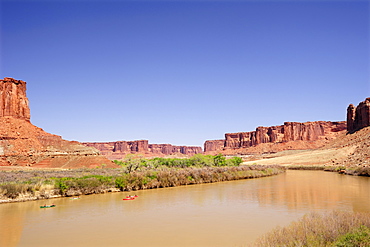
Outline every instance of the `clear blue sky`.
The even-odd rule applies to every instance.
[[[60,135],[67,140],[88,141],[108,141],[148,139],[150,143],[170,143],[176,145],[193,145],[202,146],[205,140],[222,139],[225,133],[231,132],[252,131],[258,126],[280,125],[287,121],[346,120],[346,106],[351,103],[356,105],[370,95],[369,1],[364,0],[254,1],[243,0],[195,1],[168,0],[164,1],[43,0],[1,0],[1,48],[0,77],[13,77],[27,82],[27,94],[30,101],[32,123],[48,132]]]

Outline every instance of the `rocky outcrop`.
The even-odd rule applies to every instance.
[[[360,104],[356,107],[352,104],[349,105],[347,109],[347,129],[349,133],[352,133],[370,125],[370,98],[366,98],[365,101],[358,103]]]
[[[209,140],[205,141],[204,146],[204,151],[211,152],[217,152],[223,150],[223,149],[225,145],[225,140],[221,139],[222,140]]]
[[[4,78],[4,80],[0,80],[0,139],[0,166],[29,166],[39,168],[69,168],[92,167],[103,165],[110,167],[117,167],[114,163],[99,154],[99,151],[94,148],[87,147],[77,142],[64,140],[59,136],[48,133],[30,123],[30,115],[26,93],[26,82],[9,78]]]
[[[192,155],[200,153],[203,153],[203,151],[201,147],[193,146],[176,146],[169,144],[149,144],[149,152],[153,154],[162,154],[166,155],[177,154]]]
[[[148,152],[148,141],[146,140],[138,140],[136,141],[127,141],[105,142],[88,142],[82,143],[83,145],[97,149],[103,155],[109,159],[121,159],[125,154],[134,153],[140,153],[144,154]]]
[[[89,147],[93,147],[99,150],[103,155],[112,160],[117,159],[117,160],[122,159],[128,154],[139,154],[150,157],[151,156],[160,156],[178,154],[188,155],[192,155],[203,152],[202,147],[188,146],[176,146],[169,144],[149,144],[147,140],[139,140],[135,141],[127,141],[105,142],[88,142],[82,143]]]
[[[257,127],[255,131],[250,132],[228,133],[225,134],[225,148],[232,148],[249,147],[257,145],[262,143],[277,142],[281,142],[283,138],[283,126],[273,126],[271,127]]]
[[[267,127],[257,127],[255,131],[248,132],[228,133],[225,134],[225,140],[206,141],[204,145],[205,151],[206,153],[231,149],[237,149],[253,147],[263,144],[275,144],[300,141],[305,142],[312,142],[324,139],[334,139],[338,132],[340,132],[346,129],[346,122],[343,121],[339,122],[317,121],[315,122],[307,122],[303,123],[295,122],[285,122],[284,125]],[[314,147],[316,148],[319,146],[315,144]]]
[[[283,129],[284,134],[283,141],[287,142],[288,141],[295,141],[299,140],[304,141],[314,141],[326,136],[330,135],[330,133],[341,131],[346,129],[346,124],[344,121],[340,122],[333,122],[317,121],[315,122],[308,122],[304,123],[292,122],[285,122]]]
[[[144,153],[148,151],[148,140],[138,140],[136,141],[122,141],[114,142],[113,145],[113,152],[130,153]]]
[[[0,117],[9,116],[16,118],[25,120],[30,122],[30,113],[29,104],[28,100],[26,96],[26,82],[20,80],[16,80],[12,78],[5,77],[3,80],[0,80]]]

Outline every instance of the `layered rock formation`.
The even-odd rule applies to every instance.
[[[26,82],[20,80],[16,80],[12,78],[5,77],[3,80],[0,80],[0,117],[9,116],[16,118],[25,120],[30,122],[30,113],[28,100],[26,96]]]
[[[0,81],[0,166],[22,166],[43,167],[47,168],[54,167],[72,168],[87,167],[95,167],[104,164],[109,167],[117,167],[114,163],[99,154],[99,151],[93,148],[87,147],[77,142],[63,140],[60,136],[54,135],[46,132],[30,123],[30,112],[26,95],[26,82],[10,78],[6,78]]]
[[[365,101],[358,103],[360,104],[356,107],[352,104],[349,105],[347,109],[347,129],[349,133],[352,133],[370,125],[370,98],[366,98]]]
[[[141,154],[148,157],[153,156],[160,156],[178,154],[188,155],[186,156],[192,155],[203,152],[201,147],[189,146],[176,146],[169,144],[149,144],[147,140],[139,140],[135,141],[127,141],[105,142],[87,142],[83,144],[89,147],[93,147],[99,150],[103,155],[112,160],[119,160],[124,158],[128,154]]]
[[[204,152],[217,152],[223,150],[225,146],[225,140],[223,139],[219,140],[209,140],[205,141],[204,146]]]
[[[149,144],[149,152],[155,154],[162,154],[166,155],[177,154],[192,155],[200,153],[203,153],[203,151],[201,147],[193,146],[176,146],[169,144]]]
[[[318,141],[333,139],[339,132],[343,132],[346,128],[346,122],[333,122],[317,121],[315,122],[307,122],[303,123],[295,122],[285,122],[284,125],[267,127],[257,127],[255,131],[248,132],[230,133],[225,133],[225,140],[206,141],[204,145],[204,150],[206,153],[215,152],[220,152],[232,149],[246,149],[264,144],[272,144],[299,142],[312,143],[312,148],[316,148],[321,145]],[[294,149],[294,144],[293,144],[282,148]],[[276,145],[272,149],[270,145],[271,151],[280,150]],[[301,143],[295,147],[299,149],[304,146]],[[310,147],[305,144],[304,148]],[[266,152],[266,149],[262,150]]]

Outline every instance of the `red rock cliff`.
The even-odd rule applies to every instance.
[[[84,145],[98,149],[104,155],[111,160],[124,158],[128,154],[141,154],[147,156],[161,156],[175,154],[193,155],[199,153],[203,152],[201,147],[187,146],[176,146],[169,144],[148,144],[148,140],[140,140],[136,141],[127,141],[105,142],[104,143],[98,142],[89,142],[83,143]]]
[[[118,167],[99,153],[99,151],[94,148],[87,147],[77,142],[64,140],[59,136],[48,133],[30,123],[30,112],[26,95],[26,82],[9,78],[0,81],[0,166],[7,166],[11,165],[15,166],[50,167],[76,168],[83,167],[95,167],[104,164],[109,167]]]
[[[366,98],[365,101],[358,103],[360,104],[356,107],[352,104],[349,105],[347,109],[347,128],[348,132],[352,133],[365,127],[370,126],[370,98]]]
[[[223,150],[223,149],[225,145],[225,140],[221,139],[223,140],[209,140],[205,141],[204,146],[204,151],[211,152],[217,152]]]
[[[285,122],[284,125],[267,127],[257,127],[255,131],[248,132],[228,133],[225,134],[225,140],[206,141],[204,145],[204,152],[209,152],[220,151],[230,149],[236,149],[253,147],[262,144],[292,142],[299,141],[308,142],[317,141],[323,139],[333,139],[337,132],[340,132],[346,129],[346,125],[345,121],[337,122],[315,121],[317,122],[307,122],[303,123],[295,122]]]
[[[25,120],[30,122],[30,113],[28,100],[26,96],[26,82],[20,80],[16,80],[12,78],[5,77],[3,80],[0,80],[0,117],[9,116],[16,118]]]

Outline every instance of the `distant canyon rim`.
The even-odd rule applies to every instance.
[[[224,139],[218,140],[205,140],[204,148],[193,146],[177,146],[169,144],[150,144],[148,140],[144,140],[105,142],[93,142],[81,143],[74,141],[63,140],[61,136],[48,133],[30,123],[30,115],[29,103],[26,93],[26,82],[5,76],[0,82],[0,166],[5,167],[59,168],[103,167],[118,167],[111,160],[122,159],[128,154],[137,154],[146,157],[187,157],[196,154],[220,154],[232,156],[251,156],[255,160],[267,154],[281,153],[281,155],[286,155],[288,151],[297,153],[299,151],[335,150],[342,151],[347,147],[346,156],[336,160],[335,156],[324,164],[340,163],[351,164],[362,161],[366,165],[369,158],[369,150],[366,149],[370,130],[370,98],[367,98],[356,106],[350,104],[347,109],[347,121],[317,121],[300,123],[296,122],[286,122],[282,125],[266,127],[257,127],[255,131],[232,133],[226,133]],[[362,154],[353,162],[348,161],[359,152]]]

